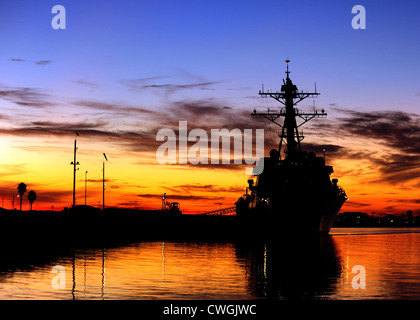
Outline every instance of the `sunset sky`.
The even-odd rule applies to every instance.
[[[265,121],[253,119],[250,114],[254,108],[261,111],[281,107],[279,103],[257,96],[263,82],[265,89],[279,90],[285,74],[285,59],[290,58],[291,77],[300,90],[313,91],[315,82],[320,95],[316,100],[307,99],[298,106],[301,110],[326,109],[327,119],[313,120],[302,127],[305,137],[302,148],[319,152],[325,147],[327,163],[334,166],[333,176],[346,191],[350,199],[341,210],[383,213],[403,213],[410,209],[420,215],[420,61],[419,20],[420,2],[407,0],[393,1],[218,1],[133,1],[61,1],[8,0],[0,2],[0,191],[6,209],[10,209],[19,183],[23,182],[39,196],[32,208],[61,210],[72,205],[73,153],[74,140],[78,131],[77,204],[84,204],[84,178],[88,170],[87,205],[102,206],[102,154],[106,152],[106,202],[107,206],[159,208],[163,192],[169,201],[179,201],[185,213],[198,213],[231,206],[244,193],[246,185],[245,165],[159,165],[156,160],[156,150],[163,143],[156,140],[157,131],[166,128],[177,130],[179,121],[188,121],[188,129],[201,128],[210,133],[210,129],[266,129],[265,153],[278,144],[277,129]],[[351,9],[356,3],[366,7],[366,30],[353,30]],[[66,8],[66,30],[52,29],[52,7],[59,4]],[[27,194],[24,196],[23,210],[28,210]]]

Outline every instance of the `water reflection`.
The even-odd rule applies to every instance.
[[[334,240],[328,235],[313,239],[309,243],[296,242],[292,239],[280,242],[250,243],[237,243],[236,250],[238,261],[242,261],[246,276],[248,289],[253,296],[260,297],[292,299],[310,299],[322,296],[335,290],[336,284],[341,274],[342,264],[335,248]]]
[[[420,256],[419,251],[420,233],[378,234],[376,229],[373,234],[352,234],[324,236],[298,242],[295,238],[287,238],[277,242],[213,242],[209,243],[185,242],[141,242],[128,245],[64,250],[29,246],[15,249],[0,246],[0,299],[221,299],[251,299],[255,298],[296,299],[418,299],[420,295],[419,285],[420,273]],[[352,268],[355,264],[365,266],[367,278],[365,290],[355,290],[352,286]],[[53,277],[52,268],[57,265],[64,266],[66,273],[66,288],[62,290],[52,289],[51,282]]]
[[[337,254],[334,241],[329,235],[313,239],[309,243],[271,242],[249,243],[245,242],[231,243],[141,243],[133,247],[121,248],[123,257],[127,258],[127,262],[123,268],[130,280],[129,289],[131,296],[122,296],[122,298],[143,298],[152,293],[146,293],[144,286],[148,286],[156,297],[167,298],[191,297],[195,299],[204,297],[213,298],[247,298],[256,297],[290,299],[312,299],[334,294],[341,276],[343,268],[340,258]],[[96,265],[101,265],[101,269],[96,271],[101,275],[100,299],[104,299],[106,286],[105,280],[106,250],[102,249],[100,259],[96,249]],[[118,255],[114,249],[110,259],[112,281],[110,286],[116,281],[121,287],[123,282],[116,271]],[[72,265],[73,274],[72,299],[81,298],[77,289],[76,270],[76,256],[73,254]],[[84,252],[83,277],[83,291],[86,298],[86,252]],[[143,259],[147,256],[151,259],[145,266],[139,268],[144,262],[133,263],[133,255]],[[108,299],[117,297],[127,288],[122,288],[116,292],[110,287]],[[239,274],[244,275],[245,283],[239,280]],[[172,296],[168,295],[168,291],[175,292]],[[91,279],[93,270],[89,270]],[[237,264],[232,264],[231,257]],[[232,286],[233,290],[227,288]]]
[[[106,271],[105,267],[106,257],[106,248],[90,250],[89,249],[81,250],[73,250],[71,257],[72,279],[71,295],[73,300],[82,298],[79,293],[83,292],[83,298],[86,298],[87,294],[92,294],[93,292],[87,287],[93,287],[90,285],[88,286],[88,279],[92,279],[96,274],[96,268],[92,270],[88,268],[88,264],[92,264],[92,260],[94,262],[94,265],[98,265],[98,261],[97,254],[94,253],[101,252],[100,271],[101,282],[100,289],[100,299],[103,300],[105,296],[106,278]],[[80,276],[83,272],[83,290],[79,289],[80,283]],[[80,262],[83,261],[83,271],[80,270]],[[62,257],[57,257],[57,260],[66,260],[66,258]],[[87,258],[90,253],[89,259]],[[88,260],[91,260],[89,263]]]
[[[329,235],[304,244],[290,240],[285,242],[235,243],[191,243],[157,242],[133,244],[129,246],[74,250],[67,252],[59,252],[55,255],[46,252],[38,251],[36,255],[19,260],[16,255],[5,264],[0,264],[0,272],[5,278],[0,278],[0,285],[5,284],[4,289],[26,295],[18,297],[26,299],[46,298],[51,299],[148,299],[153,298],[176,299],[249,299],[255,297],[261,297],[287,299],[307,299],[319,297],[334,290],[334,284],[340,276],[341,263],[336,253],[333,240]],[[57,264],[65,266],[67,277],[67,290],[58,291],[51,288],[51,268]],[[12,298],[4,294],[2,298]],[[8,282],[7,276],[13,280]]]

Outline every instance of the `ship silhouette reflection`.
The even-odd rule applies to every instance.
[[[112,279],[112,275],[116,276],[115,270],[107,273],[107,266],[116,266],[115,258],[127,250],[128,263],[136,258],[155,262],[149,270],[150,275],[162,273],[162,277],[146,278],[148,285],[152,283],[156,290],[164,292],[180,290],[177,285],[165,287],[163,280],[168,271],[169,283],[189,278],[187,269],[180,268],[175,264],[165,265],[167,261],[174,261],[176,252],[189,252],[189,254],[179,256],[181,265],[196,262],[194,255],[201,256],[215,254],[218,250],[223,266],[217,266],[222,271],[226,262],[223,257],[229,257],[235,261],[231,268],[238,271],[245,278],[245,282],[232,278],[238,287],[238,293],[231,291],[235,297],[245,294],[245,297],[292,300],[321,299],[335,294],[340,285],[344,267],[339,253],[331,236],[325,235],[313,238],[309,241],[298,240],[298,234],[292,237],[287,236],[280,241],[257,241],[251,240],[235,242],[214,242],[170,243],[171,248],[168,253],[164,242],[140,243],[133,247],[116,246],[112,247],[80,248],[75,250],[63,251],[59,250],[52,254],[49,250],[19,250],[7,255],[3,255],[0,264],[0,284],[15,275],[19,277],[20,272],[37,270],[50,272],[52,266],[63,263],[67,268],[68,290],[62,293],[64,299],[101,299],[117,297],[140,299],[153,293],[144,291],[144,287],[135,285],[136,281],[142,281],[142,269],[139,269],[140,274],[134,273],[130,264],[123,268],[127,274],[133,277],[133,285],[126,288],[121,284],[121,288],[116,291],[115,287],[108,287],[107,280],[116,281]],[[183,292],[195,298],[204,297],[229,297],[229,293],[213,290],[212,284],[204,284],[200,282],[208,280],[206,275],[198,273],[194,275],[198,281],[193,284],[205,291]],[[50,298],[55,299],[57,291],[50,291]],[[206,270],[202,265],[205,261],[201,258],[197,264]],[[48,291],[51,284],[46,281],[44,289]],[[144,262],[138,261],[134,266],[140,265]],[[152,243],[159,244],[160,250],[156,250],[157,246]],[[156,298],[165,298],[166,296],[157,295]],[[211,270],[213,276],[218,275]],[[154,260],[149,255],[154,254]],[[228,283],[218,283],[222,286]]]
[[[335,246],[334,239],[327,234],[313,239],[310,244],[297,241],[293,237],[284,242],[240,242],[236,244],[236,251],[237,259],[243,263],[248,289],[253,296],[264,298],[269,298],[297,300],[318,299],[325,295],[330,295],[334,292],[342,271],[342,263]]]

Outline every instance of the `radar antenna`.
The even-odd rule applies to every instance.
[[[320,94],[316,90],[316,84],[315,87],[315,92],[310,93],[301,91],[299,92],[296,85],[295,86],[289,76],[290,73],[289,68],[290,59],[286,59],[286,80],[283,80],[283,84],[280,92],[266,92],[260,90],[259,93],[262,97],[271,97],[285,106],[278,110],[272,110],[268,109],[267,112],[256,112],[255,108],[251,116],[255,118],[264,118],[278,125],[281,129],[279,148],[279,155],[280,153],[284,142],[285,144],[285,148],[284,153],[286,154],[285,159],[293,160],[302,150],[300,143],[304,138],[303,133],[299,132],[298,128],[307,122],[314,118],[325,118],[327,115],[323,108],[321,111],[315,110],[312,112],[303,112],[294,107],[308,97],[316,97]],[[279,117],[284,117],[283,123],[278,122]],[[303,120],[298,125],[296,118]]]

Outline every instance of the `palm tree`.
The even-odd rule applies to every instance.
[[[35,191],[31,190],[28,194],[28,199],[30,203],[30,211],[32,211],[32,205],[35,200],[36,200],[37,196]]]
[[[27,191],[26,184],[22,182],[18,185],[18,192],[20,195],[20,211],[22,211],[22,200],[23,194]]]

